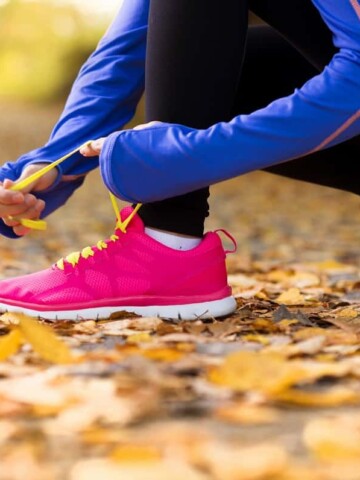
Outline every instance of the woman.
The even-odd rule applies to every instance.
[[[291,177],[359,193],[358,135],[360,131],[360,6],[357,0],[293,0],[250,0],[249,8],[271,26],[250,29],[246,50],[247,6],[244,0],[229,0],[223,8],[214,0],[125,0],[116,20],[80,72],[63,113],[47,145],[2,168],[1,179],[8,179],[0,193],[0,214],[3,219],[2,233],[15,237],[27,231],[8,215],[37,218],[41,209],[43,217],[60,206],[82,182],[85,174],[100,163],[103,178],[110,191],[127,201],[146,203],[130,223],[127,233],[117,231],[116,238],[61,261],[49,270],[0,283],[0,307],[52,318],[101,317],[118,310],[134,311],[139,314],[189,318],[226,315],[236,308],[226,281],[223,250],[216,232],[203,236],[204,220],[208,213],[208,185],[260,168]],[[162,121],[138,130],[117,132],[82,149],[86,159],[77,154],[63,164],[56,177],[50,174],[21,195],[9,191],[10,182],[39,168],[39,163],[51,161],[91,138],[102,137],[119,129],[131,118],[144,87],[147,97],[147,120]],[[130,215],[131,209],[123,212],[123,219]]]

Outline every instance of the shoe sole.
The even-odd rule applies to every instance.
[[[5,312],[22,313],[34,317],[38,317],[53,321],[62,320],[71,320],[75,322],[85,320],[94,320],[107,319],[116,314],[122,312],[132,313],[144,317],[157,317],[170,319],[187,320],[207,319],[227,316],[235,311],[237,307],[234,297],[230,296],[219,300],[192,304],[161,306],[130,306],[89,308],[75,311],[71,310],[61,311],[41,311],[8,305],[0,303],[0,312]]]

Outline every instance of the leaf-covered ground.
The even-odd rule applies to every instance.
[[[15,353],[0,364],[0,479],[57,480],[107,479],[142,480],[262,480],[355,480],[360,479],[360,200],[349,194],[288,181],[274,176],[256,173],[213,189],[211,228],[225,227],[235,235],[239,244],[238,254],[228,257],[230,279],[239,307],[235,315],[220,321],[174,322],[125,316],[99,323],[87,321],[76,324],[61,322],[46,329],[37,328],[25,319],[8,315],[0,318],[0,357],[13,349]],[[95,173],[65,208],[50,219],[48,231],[17,242],[0,239],[0,278],[26,273],[45,267],[65,254],[112,234],[113,218],[106,191],[99,187],[99,178]],[[1,162],[43,142],[57,111],[30,110],[12,106],[7,112],[4,108],[0,124]]]

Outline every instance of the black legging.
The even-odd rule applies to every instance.
[[[151,0],[146,71],[146,119],[183,124],[196,128],[206,128],[216,122],[229,120],[235,115],[251,112],[266,105],[276,99],[288,95],[320,71],[329,62],[335,51],[329,31],[310,0],[249,0],[250,9],[271,26],[251,27],[246,42],[248,6],[246,0],[229,0],[223,5],[216,0]],[[267,169],[267,171],[292,178],[350,191],[360,195],[360,136],[338,146]],[[147,226],[189,235],[202,236],[208,209],[209,188],[187,194],[143,206],[139,213]]]

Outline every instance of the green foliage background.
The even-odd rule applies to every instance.
[[[16,0],[11,0],[0,7],[0,98],[37,102],[46,102],[64,99],[81,65],[93,50],[109,23],[109,19],[88,16],[71,6],[54,4],[49,0],[28,1]]]

